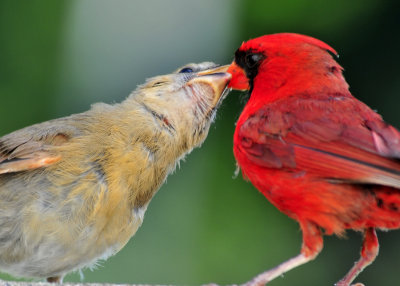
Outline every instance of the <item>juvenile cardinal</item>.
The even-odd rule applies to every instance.
[[[209,62],[186,65],[174,73],[149,79],[120,104],[95,104],[89,111],[27,127],[0,138],[0,269],[14,276],[40,278],[55,282],[61,281],[66,273],[94,264],[98,259],[105,259],[119,251],[135,233],[142,222],[145,211],[153,196],[174,169],[179,160],[205,140],[217,109],[225,94],[224,90],[232,75],[225,72],[228,67],[219,67]]]
[[[249,282],[250,285],[262,285],[290,270],[315,258],[323,247],[322,233],[341,235],[348,229],[364,232],[364,236],[360,258],[347,274],[335,285],[348,286],[364,268],[373,262],[378,253],[379,245],[375,229],[396,229],[400,227],[400,134],[395,128],[384,122],[380,116],[363,103],[352,96],[342,73],[342,68],[328,52],[336,55],[336,51],[325,43],[314,38],[297,34],[283,33],[264,36],[244,42],[235,54],[235,58],[228,71],[233,75],[229,86],[235,89],[250,90],[250,97],[237,123],[234,138],[234,155],[243,174],[266,198],[282,212],[299,222],[303,236],[301,254],[259,275]]]

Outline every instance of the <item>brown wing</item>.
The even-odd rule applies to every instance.
[[[380,184],[400,188],[400,162],[396,159],[400,158],[400,133],[394,128],[383,121],[380,116],[353,97],[322,96],[317,99],[313,99],[305,97],[294,97],[278,101],[268,105],[248,118],[240,128],[237,139],[240,151],[245,152],[251,162],[267,168],[285,168],[290,171],[292,169],[305,171],[319,177],[333,180],[360,183]]]
[[[42,123],[27,127],[4,136],[0,138],[0,174],[16,172],[30,170],[51,165],[61,160],[61,156],[55,152],[53,147],[61,145],[67,142],[71,137],[75,136],[79,133],[77,129],[68,124],[71,117],[67,117]]]

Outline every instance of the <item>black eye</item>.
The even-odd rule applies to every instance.
[[[157,82],[156,82],[152,84],[152,87],[155,87],[163,85],[165,82],[161,81]]]
[[[260,60],[264,59],[262,58],[264,57],[260,54],[257,54],[251,53],[246,55],[245,60],[246,65],[249,69],[253,68],[257,65],[259,64]]]
[[[186,68],[182,68],[179,72],[180,73],[192,73],[193,71],[193,69],[188,67],[184,67]]]

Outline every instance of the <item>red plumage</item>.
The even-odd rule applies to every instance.
[[[321,228],[328,234],[342,234],[347,228],[364,232],[363,248],[360,260],[337,285],[349,285],[363,268],[372,262],[378,253],[378,241],[374,229],[394,229],[400,227],[400,133],[393,127],[384,122],[380,116],[350,94],[340,66],[327,51],[336,54],[335,50],[323,42],[307,36],[286,33],[263,36],[243,43],[236,53],[234,61],[228,71],[232,73],[231,88],[250,89],[251,95],[237,123],[234,138],[234,155],[243,173],[265,197],[281,211],[299,222],[303,233],[303,246],[300,255],[254,278],[249,284],[264,284],[287,271],[316,257],[323,246]]]

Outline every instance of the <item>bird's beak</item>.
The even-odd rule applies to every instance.
[[[238,90],[250,90],[249,81],[243,69],[236,64],[234,60],[226,71],[231,74],[232,78],[228,86],[230,88]]]
[[[203,84],[207,86],[211,87],[214,92],[214,97],[213,104],[217,104],[221,97],[224,93],[224,91],[228,84],[231,78],[231,74],[227,73],[228,65],[201,71],[197,73],[195,77],[191,79],[188,83],[189,85],[196,84]]]

